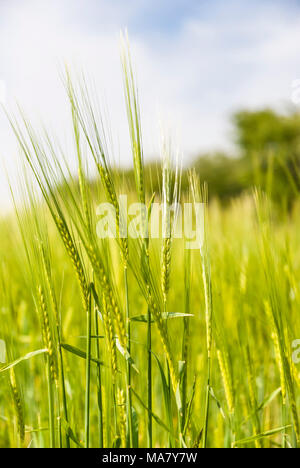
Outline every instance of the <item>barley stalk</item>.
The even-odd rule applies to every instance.
[[[118,389],[117,392],[117,403],[119,410],[119,422],[120,428],[121,442],[122,448],[126,448],[126,407],[124,394],[123,390]]]
[[[253,422],[254,430],[254,435],[258,435],[261,431],[260,429],[259,418],[257,412],[257,402],[256,391],[255,376],[253,371],[253,367],[251,362],[249,346],[248,345],[244,354],[245,356],[245,361],[246,373],[248,381],[249,392],[251,408],[251,412],[255,413],[253,417],[254,423]],[[256,448],[263,448],[261,443],[258,439],[255,443]]]
[[[158,308],[150,293],[149,297],[149,301],[150,309],[153,314],[159,333],[164,353],[167,359],[170,372],[171,381],[174,394],[176,394],[178,386],[178,373],[176,369],[171,349],[166,325],[161,313]]]
[[[24,418],[23,403],[18,386],[14,369],[12,368],[9,373],[10,381],[10,385],[12,393],[15,411],[17,419],[18,431],[18,433],[20,438],[21,446],[24,442],[25,436],[25,427]]]
[[[274,319],[269,301],[265,301],[265,310],[271,326],[271,337],[274,345],[275,355],[276,362],[279,370],[281,386],[281,390],[283,402],[284,405],[286,405],[287,395],[286,382],[285,377],[284,364],[282,356],[280,349],[280,340]]]
[[[55,448],[55,419],[54,406],[53,387],[52,383],[57,381],[57,361],[53,339],[49,318],[44,292],[41,284],[38,288],[38,298],[40,314],[42,319],[42,329],[44,341],[46,346],[48,350],[47,359],[47,372],[48,394],[49,416],[50,444],[51,448]]]

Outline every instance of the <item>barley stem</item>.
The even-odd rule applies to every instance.
[[[102,388],[101,365],[97,363],[97,388],[98,394],[99,426],[99,448],[103,448],[103,407]],[[95,332],[97,337],[99,336],[99,320],[97,310],[95,307]],[[99,361],[100,359],[100,347],[99,338],[96,339],[96,356]]]
[[[86,342],[86,379],[85,400],[85,447],[89,449],[90,439],[90,389],[91,367],[91,309],[91,295],[90,293],[88,307],[86,313],[86,337],[87,335]]]
[[[129,435],[129,446],[133,448],[133,430],[132,407],[132,403],[131,380],[131,365],[127,359],[126,365],[126,369],[127,375],[126,374],[127,396],[127,412]],[[127,340],[128,345],[127,347],[128,355],[131,355],[131,334],[130,317],[129,302],[128,279],[127,264],[124,267],[124,275],[125,295],[126,309],[127,331]]]
[[[208,428],[209,413],[210,403],[210,389],[211,369],[211,360],[210,356],[208,356],[207,363],[207,384],[206,391],[205,412],[205,418],[203,436],[203,448],[207,448]]]
[[[49,422],[50,444],[50,448],[55,448],[55,419],[54,400],[53,389],[52,372],[51,365],[52,367],[51,360],[48,352],[47,355],[47,373],[48,395],[48,402]]]
[[[150,307],[148,305],[147,316],[147,349],[148,357],[147,364],[148,362],[147,373],[147,384],[148,406],[148,440],[149,448],[152,448],[153,443],[152,436],[152,349],[151,345],[152,343],[152,326],[151,324],[152,320],[152,316]]]

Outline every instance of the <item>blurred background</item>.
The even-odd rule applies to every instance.
[[[60,140],[69,158],[72,159],[69,111],[62,80],[65,63],[76,73],[83,70],[94,83],[102,106],[102,111],[112,136],[113,157],[116,163],[129,170],[131,161],[121,76],[119,32],[128,28],[140,95],[145,153],[148,169],[155,169],[159,154],[159,134],[161,122],[170,131],[175,145],[182,154],[184,170],[194,165],[203,179],[209,182],[211,196],[218,196],[225,202],[247,190],[255,183],[266,189],[275,201],[290,207],[299,190],[300,156],[300,0],[255,0],[251,2],[230,0],[163,0],[42,0],[0,0],[0,99],[11,112],[19,104],[29,118],[40,125],[45,124]],[[8,176],[12,183],[18,172],[18,148],[5,116],[0,112],[0,207],[5,210],[9,204]],[[153,176],[153,186],[160,184]]]

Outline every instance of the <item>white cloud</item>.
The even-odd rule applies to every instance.
[[[299,24],[300,12],[291,8],[282,8],[279,3],[258,2],[255,9],[247,6],[236,8],[236,1],[228,1],[225,6],[199,13],[192,16],[182,16],[180,26],[174,31],[151,29],[148,23],[143,34],[142,27],[129,29],[140,91],[146,156],[155,154],[158,148],[158,116],[163,116],[173,126],[186,155],[190,156],[200,150],[228,146],[229,125],[228,118],[232,111],[243,106],[277,105],[290,99],[292,81],[300,76],[300,62],[297,48],[300,40]],[[147,11],[147,2],[131,1],[59,0],[45,1],[30,0],[19,2],[12,1],[0,4],[0,43],[6,45],[0,49],[0,80],[6,81],[8,102],[12,103],[16,98],[34,122],[43,121],[63,140],[68,139],[68,110],[59,71],[64,61],[83,69],[95,80],[100,96],[106,102],[114,135],[117,139],[115,147],[123,163],[130,163],[129,146],[122,92],[122,81],[119,57],[119,29],[135,23],[138,18],[141,23],[148,19],[142,15]],[[5,118],[0,115],[0,154],[10,174],[14,174],[16,145]],[[0,195],[4,196],[4,181],[0,174]]]

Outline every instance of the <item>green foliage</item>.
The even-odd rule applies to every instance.
[[[291,207],[298,195],[300,188],[299,181],[300,169],[300,115],[296,113],[279,114],[269,108],[259,111],[239,111],[233,117],[233,132],[237,149],[234,155],[223,153],[216,153],[200,155],[193,164],[202,180],[208,181],[210,197],[217,197],[224,202],[245,192],[249,192],[253,186],[261,187],[278,205]]]

